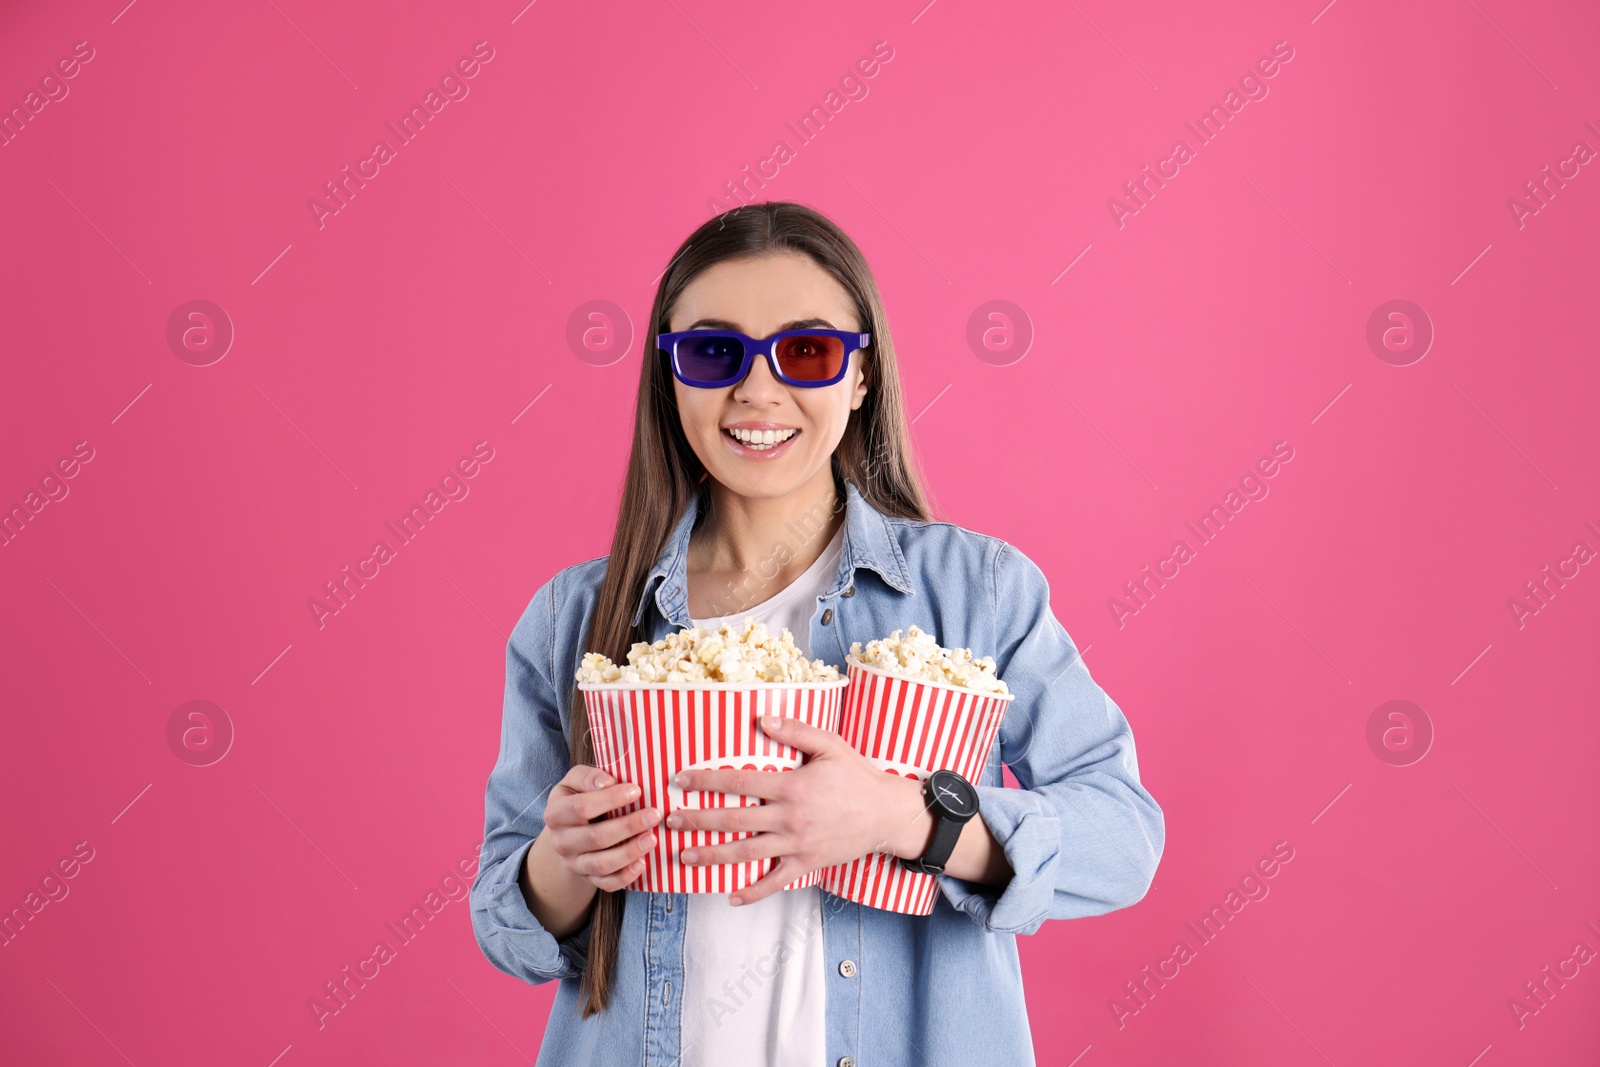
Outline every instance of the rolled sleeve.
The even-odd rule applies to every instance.
[[[1014,874],[1003,890],[940,874],[939,885],[948,901],[990,931],[1024,934],[1034,933],[1050,915],[1053,901],[1055,871],[1061,850],[1062,830],[1056,811],[1044,797],[1032,791],[976,785],[980,800],[980,815],[1007,858]]]
[[[486,958],[500,970],[534,984],[581,975],[585,961],[589,934],[588,925],[563,940],[555,938],[529,910],[518,880],[529,848],[544,826],[543,811],[549,793],[571,767],[556,688],[552,639],[559,574],[537,592],[509,638],[500,750],[486,788],[483,858],[471,892],[472,921],[476,939]]]
[[[980,814],[1009,861],[1014,875],[1005,887],[987,887],[940,875],[941,890],[950,902],[990,931],[1032,934],[1047,919],[1099,915],[1138,902],[1148,891],[1165,844],[1164,813],[1140,781],[1132,731],[1121,710],[1091,677],[1070,637],[1051,611],[1047,579],[1037,565],[1013,547],[1002,543],[993,560],[998,669],[1015,696],[1002,723],[999,740],[1000,760],[1012,769],[1022,789],[979,784]]]
[[[543,927],[529,909],[518,882],[519,872],[532,843],[531,839],[499,864],[489,880],[480,880],[474,891],[473,923],[478,940],[487,958],[502,970],[533,983],[581,976],[585,964],[590,927],[586,924],[577,933],[559,941]]]

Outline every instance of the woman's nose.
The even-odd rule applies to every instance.
[[[751,370],[743,380],[733,388],[733,398],[738,401],[754,404],[768,404],[780,402],[785,398],[785,387],[774,375],[767,358],[759,355],[752,363]]]

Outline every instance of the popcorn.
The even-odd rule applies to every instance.
[[[711,632],[697,626],[672,633],[653,643],[635,642],[629,650],[626,665],[617,665],[602,653],[586,652],[576,676],[578,682],[589,684],[612,683],[681,685],[705,683],[819,682],[839,680],[840,672],[820,659],[807,660],[786,627],[774,637],[766,625],[747,616],[741,628],[727,622]]]
[[[976,659],[968,648],[944,649],[933,636],[912,625],[904,633],[896,628],[888,638],[870,641],[863,647],[860,642],[852,642],[849,655],[860,664],[900,676],[926,681],[939,682],[986,693],[1009,694],[1008,686],[997,676],[995,663],[991,655]]]

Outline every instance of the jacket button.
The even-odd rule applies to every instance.
[[[824,610],[821,619],[821,623],[826,626],[830,624],[833,620],[834,612],[832,608],[828,608]]]
[[[852,585],[841,593],[842,598],[849,598],[854,596],[856,591]]]
[[[853,1057],[848,1055],[840,1058],[838,1062],[838,1067],[856,1067],[856,1062]]]
[[[857,972],[856,964],[852,960],[846,959],[841,962],[838,968],[839,972],[843,977],[848,978],[854,977]]]

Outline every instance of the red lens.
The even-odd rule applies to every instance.
[[[823,335],[793,335],[780,339],[776,349],[777,362],[783,374],[798,381],[826,381],[837,377],[845,364],[846,353],[843,341],[835,337]]]

